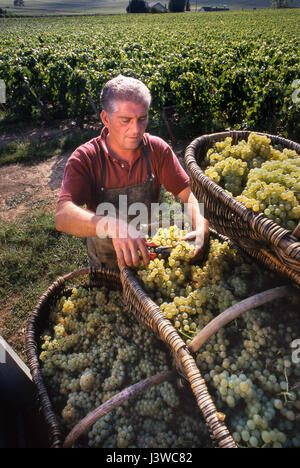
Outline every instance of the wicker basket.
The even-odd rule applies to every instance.
[[[231,239],[241,248],[269,268],[285,276],[300,285],[300,242],[291,232],[281,227],[261,214],[257,214],[247,208],[209,178],[200,168],[201,162],[206,155],[209,148],[228,137],[232,137],[232,144],[236,145],[241,140],[246,140],[252,131],[231,131],[200,136],[193,141],[187,148],[185,154],[185,161],[188,173],[190,177],[192,190],[198,201],[204,203],[205,215],[213,229]],[[260,135],[264,135],[271,139],[271,145],[279,145],[297,151],[300,155],[300,144],[276,136],[255,132]]]
[[[101,269],[97,270],[88,268],[81,270],[75,271],[57,279],[46,291],[40,299],[31,316],[28,322],[26,330],[26,349],[29,367],[43,414],[49,430],[49,444],[51,448],[63,448],[64,435],[61,427],[57,419],[45,385],[43,380],[39,358],[40,346],[40,334],[47,328],[50,309],[59,297],[70,292],[72,288],[67,288],[66,284],[69,280],[81,277],[89,276],[89,283],[86,281],[83,286],[96,287],[103,284],[111,289],[121,289],[121,284],[119,274],[112,271]]]
[[[62,448],[64,439],[62,429],[56,417],[42,377],[39,359],[39,337],[47,325],[51,305],[55,302],[57,298],[71,290],[66,288],[66,281],[82,276],[89,275],[91,281],[83,286],[96,287],[104,285],[112,289],[119,289],[123,286],[124,297],[131,311],[140,322],[146,325],[165,343],[170,347],[179,370],[187,379],[190,384],[199,407],[205,419],[208,430],[214,443],[220,447],[232,448],[237,447],[223,421],[219,419],[217,411],[207,390],[205,382],[201,376],[194,360],[176,331],[167,319],[165,319],[160,309],[143,291],[128,268],[121,268],[121,279],[119,273],[111,270],[86,268],[82,270],[75,271],[63,277],[57,279],[46,291],[35,308],[29,320],[26,332],[26,347],[30,371],[37,390],[37,394],[49,429],[50,448]]]

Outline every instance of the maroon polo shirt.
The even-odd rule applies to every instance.
[[[66,165],[60,193],[59,197],[59,201],[66,200],[71,201],[79,206],[86,204],[89,210],[96,212],[98,196],[100,187],[102,167],[100,152],[100,146],[105,156],[106,164],[106,169],[105,188],[120,188],[138,184],[147,179],[147,167],[145,158],[141,153],[130,163],[115,156],[109,153],[106,146],[105,139],[108,131],[105,127],[99,136],[82,145],[74,151],[68,160]],[[145,133],[143,137],[143,142],[147,146],[152,174],[154,175],[157,187],[157,201],[159,200],[159,196],[161,185],[175,196],[176,196],[189,185],[189,178],[179,162],[176,156],[168,144],[158,137]]]

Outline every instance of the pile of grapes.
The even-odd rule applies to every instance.
[[[194,356],[218,410],[226,415],[225,423],[240,447],[300,447],[300,366],[293,361],[291,343],[299,337],[300,323],[299,306],[289,298],[246,313],[219,331],[206,342]],[[43,333],[41,354],[42,372],[59,419],[67,432],[89,412],[126,387],[158,372],[172,368],[169,356],[151,332],[131,318],[119,292],[103,288],[90,290],[80,287],[73,289],[72,294],[59,300],[50,315],[49,329]],[[195,250],[192,245],[180,239],[187,233],[173,226],[169,229],[160,229],[152,239],[159,245],[174,245],[168,259],[158,257],[145,266],[141,263],[135,273],[150,297],[156,302],[184,340],[188,344],[198,332],[216,316],[232,305],[246,297],[276,285],[278,280],[273,273],[263,271],[253,260],[243,256],[225,242],[211,236],[207,254],[201,265],[189,264]],[[108,414],[95,423],[80,443],[90,447],[157,447],[166,448],[211,447],[207,429],[188,387],[183,394],[171,382],[166,382],[136,397]]]
[[[248,312],[212,336],[196,355],[196,362],[207,383],[218,410],[226,414],[226,423],[231,431],[236,442],[241,446],[256,447],[300,447],[300,365],[292,361],[291,343],[299,337],[300,323],[299,306],[285,299]],[[136,272],[147,294],[157,303],[188,345],[196,334],[216,316],[232,305],[251,295],[276,286],[278,280],[272,273],[264,271],[254,261],[243,256],[225,242],[211,237],[207,257],[202,265],[192,265],[188,262],[193,255],[193,247],[185,242],[179,241],[185,233],[174,227],[162,229],[151,240],[159,245],[173,245],[177,242],[168,259],[158,258],[151,260],[148,266],[140,266]]]
[[[260,212],[273,221],[286,229],[293,231],[300,221],[300,157],[294,150],[276,148],[271,145],[271,141],[268,137],[251,133],[247,142],[243,140],[236,145],[232,145],[232,138],[228,137],[224,141],[215,143],[214,147],[209,149],[203,163],[205,174],[247,207],[255,212]]]
[[[91,411],[125,388],[157,373],[172,368],[169,356],[162,344],[153,334],[130,316],[119,291],[113,291],[106,288],[92,289],[78,287],[73,289],[71,296],[62,296],[51,312],[48,330],[43,333],[40,357],[42,368],[42,374],[59,421],[66,434],[83,418]],[[119,448],[136,447],[165,448],[174,447],[178,448],[211,447],[211,442],[200,411],[195,402],[193,396],[179,391],[176,384],[166,381],[159,385],[153,387],[102,417],[77,442],[78,447],[103,448]]]

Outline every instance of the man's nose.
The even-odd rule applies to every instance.
[[[140,124],[138,120],[139,119],[132,119],[131,124],[131,129],[134,134],[139,134],[140,130]]]

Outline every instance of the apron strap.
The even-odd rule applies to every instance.
[[[144,145],[143,148],[143,152],[145,157],[147,168],[147,181],[150,180],[154,179],[154,177],[151,171],[151,168],[149,158],[148,150],[146,145]]]
[[[105,187],[106,169],[106,162],[104,153],[102,148],[100,144],[100,153],[102,166],[101,177],[100,186],[100,190],[102,190],[103,191]]]

